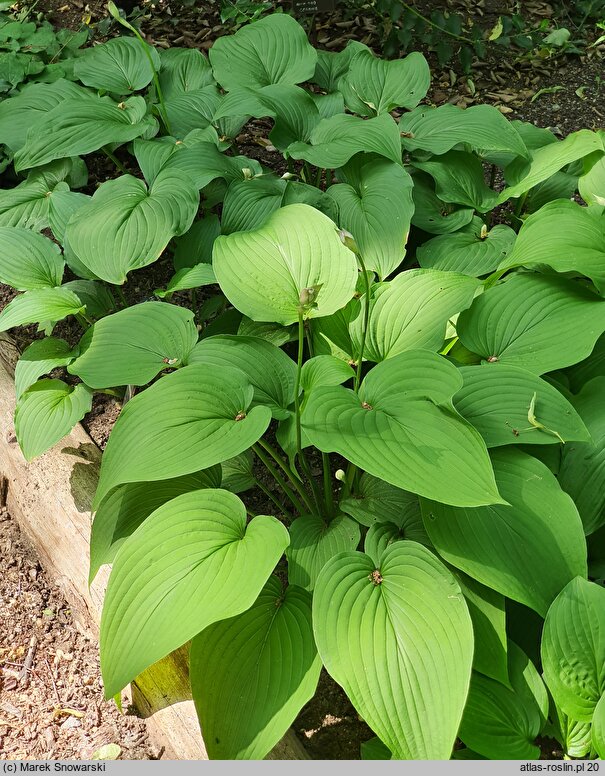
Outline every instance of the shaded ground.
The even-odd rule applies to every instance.
[[[118,743],[123,759],[154,759],[161,755],[149,746],[143,722],[131,715],[121,716],[113,703],[103,702],[96,645],[86,640],[73,626],[67,604],[50,585],[4,509],[0,508],[0,553],[8,560],[0,579],[0,622],[12,624],[0,633],[0,759],[88,758],[103,744]],[[505,115],[549,127],[561,136],[581,128],[597,129],[605,125],[603,47],[588,49],[582,57],[526,57],[519,51],[492,47],[484,61],[475,60],[469,79],[456,62],[440,68],[434,53],[424,48],[433,73],[433,84],[426,101],[433,104],[451,103],[463,106],[481,103],[495,104]],[[293,726],[315,759],[357,759],[360,742],[372,737],[341,690],[324,672],[316,698],[303,709]],[[146,16],[140,24],[149,41],[160,47],[189,46],[207,51],[215,38],[233,29],[220,24],[220,3],[207,0],[188,8],[173,0],[144,5]],[[317,46],[338,51],[352,38],[363,41],[380,54],[381,38],[374,16],[340,9],[338,14],[317,16],[313,35]],[[102,1],[40,0],[37,6],[54,24],[78,30],[86,17],[93,25],[107,15]],[[450,0],[447,5],[488,28],[517,4],[506,0]],[[93,409],[83,423],[97,444],[103,448],[121,407],[112,397],[96,397]],[[137,274],[125,289],[129,302],[144,301],[171,276],[171,267],[165,260]],[[239,140],[239,152],[271,162],[262,155],[270,124],[256,122]],[[527,2],[524,11],[536,22],[553,16],[549,3]],[[56,335],[75,343],[81,333],[74,323],[57,326]],[[103,160],[93,171],[92,187],[114,173]],[[37,642],[26,681],[20,678],[21,670],[34,636]],[[250,505],[257,511],[274,512],[274,507],[255,495]],[[35,336],[34,326],[16,332],[22,347]],[[0,285],[0,310],[16,293]],[[415,6],[425,13],[430,4],[419,0]]]

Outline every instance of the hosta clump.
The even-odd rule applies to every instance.
[[[0,191],[0,279],[21,292],[0,314],[0,330],[37,322],[46,336],[31,343],[17,365],[16,435],[28,459],[50,448],[88,411],[95,391],[127,399],[106,446],[94,505],[89,578],[112,562],[101,627],[101,660],[106,692],[111,697],[154,662],[189,641],[192,690],[208,754],[214,758],[263,758],[315,692],[323,664],[377,736],[362,747],[363,756],[395,759],[537,758],[539,736],[556,737],[569,757],[603,754],[605,676],[598,625],[602,607],[605,456],[603,250],[605,187],[605,134],[582,130],[561,141],[530,124],[508,121],[493,107],[423,106],[430,80],[426,60],[417,54],[389,63],[354,41],[339,53],[316,51],[292,17],[277,13],[216,41],[208,57],[190,49],[158,51],[131,37],[116,38],[82,55],[73,70],[75,79],[29,87],[5,103],[14,121],[0,120],[0,141],[12,148],[20,184]],[[279,173],[239,153],[234,139],[252,117],[271,120],[270,143],[281,155]],[[121,287],[158,259],[175,267],[155,297],[127,305]],[[86,157],[100,152],[124,169],[85,196]],[[52,334],[55,324],[72,315],[84,331],[78,343]],[[267,514],[257,514],[244,499],[253,487],[264,493]],[[485,183],[499,167],[506,183],[500,192]],[[569,200],[578,189],[586,205]]]

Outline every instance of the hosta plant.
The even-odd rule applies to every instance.
[[[538,758],[540,736],[555,737],[570,758],[604,753],[604,589],[605,457],[604,134],[581,129],[562,141],[534,125],[508,121],[493,107],[422,106],[431,77],[421,54],[385,62],[359,43],[339,53],[316,51],[292,17],[276,13],[215,42],[208,59],[197,50],[150,48],[140,36],[112,39],[78,58],[72,80],[25,88],[0,110],[0,140],[13,149],[18,185],[0,191],[0,280],[21,292],[0,314],[0,330],[36,322],[44,335],[27,347],[16,369],[15,433],[28,460],[50,448],[89,410],[95,393],[108,392],[125,401],[103,456],[92,528],[90,578],[106,563],[113,563],[101,625],[101,663],[107,697],[112,697],[154,662],[189,642],[191,687],[210,758],[264,758],[315,693],[322,664],[377,736],[363,745],[363,757],[399,759]],[[237,153],[240,130],[259,131],[254,118],[273,123],[266,140],[276,168]],[[127,305],[140,272],[156,261],[175,270],[152,299]],[[85,195],[86,159],[104,154],[118,165],[118,173]],[[78,343],[52,333],[57,323],[71,316],[83,329]],[[498,169],[506,184],[493,189]]]

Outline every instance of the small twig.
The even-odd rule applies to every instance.
[[[8,486],[8,479],[4,476],[0,474],[0,508],[3,508],[7,506]]]
[[[38,641],[35,634],[31,638],[29,648],[24,662],[19,675],[19,683],[21,687],[25,688],[28,686],[33,663]]]
[[[47,658],[45,656],[44,660],[48,670],[56,698],[59,706],[63,705],[61,700],[50,664]]]

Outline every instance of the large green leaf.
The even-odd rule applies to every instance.
[[[572,440],[588,441],[590,435],[580,416],[573,407],[555,387],[525,369],[506,364],[461,367],[460,371],[465,384],[454,398],[454,405],[458,412],[477,428],[489,448],[516,443],[536,445],[563,443]]]
[[[355,373],[349,364],[333,356],[327,355],[320,355],[309,359],[302,366],[300,382],[304,391],[309,391],[316,387],[323,385],[340,385],[354,377]]]
[[[143,181],[126,174],[101,185],[88,205],[77,211],[67,227],[66,236],[72,249],[80,261],[100,278],[114,284],[123,284],[128,272],[155,262],[173,236],[183,234],[190,226],[197,212],[199,201],[199,194],[192,180],[174,170],[162,170],[148,190]]]
[[[318,575],[328,560],[339,553],[357,549],[361,536],[359,526],[355,521],[344,515],[337,516],[328,523],[319,516],[307,515],[295,519],[290,527],[290,544],[287,551],[288,567],[288,579],[290,584],[312,591],[316,583]]]
[[[364,539],[364,552],[368,555],[377,563],[385,549],[396,541],[409,540],[417,542],[426,546],[430,545],[429,541],[420,516],[418,515],[419,522],[411,522],[400,525],[390,522],[376,522],[371,525]],[[398,523],[404,522],[398,519]]]
[[[598,702],[605,692],[605,588],[578,576],[569,582],[552,604],[546,616],[541,647],[544,678],[556,704],[572,719],[582,722],[590,722]]]
[[[605,414],[603,404],[603,392],[605,388],[605,377],[598,377],[589,381],[583,388],[579,395],[573,399],[574,406],[586,424],[591,435],[591,440],[566,445],[563,451],[558,477],[561,486],[573,499],[581,516],[586,534],[592,534],[605,523]]]
[[[83,312],[85,308],[80,299],[71,291],[63,287],[43,288],[28,291],[14,298],[0,313],[0,332],[18,326],[51,321],[55,322],[62,320],[68,316]]]
[[[65,240],[65,232],[67,224],[73,215],[81,208],[88,204],[92,198],[88,195],[68,190],[67,183],[62,183],[57,185],[48,198],[48,221],[54,237],[59,243],[64,244]]]
[[[220,373],[223,367],[236,367],[243,372],[254,388],[253,405],[258,404],[270,407],[274,418],[283,419],[289,417],[289,407],[294,401],[294,393],[296,377],[296,364],[283,350],[260,338],[237,335],[216,335],[202,340],[195,346],[186,359],[189,364],[200,363]]]
[[[587,204],[605,205],[605,155],[600,151],[596,151],[583,159],[583,165],[584,171],[577,181],[579,193]],[[605,138],[605,134],[601,129],[598,133],[602,142]]]
[[[479,105],[464,109],[447,104],[436,108],[419,107],[401,117],[399,128],[404,146],[408,151],[422,150],[437,154],[444,154],[459,144],[467,144],[477,151],[507,151],[519,156],[528,157],[528,151],[519,133],[497,108],[489,105]]]
[[[29,461],[45,452],[72,430],[74,426],[91,409],[92,399],[92,391],[82,383],[72,387],[57,379],[43,379],[30,386],[18,399],[15,414],[15,434],[25,458]]]
[[[166,480],[124,484],[113,490],[102,502],[94,517],[91,529],[90,550],[89,583],[93,581],[101,565],[113,562],[119,548],[124,542],[146,519],[154,511],[163,504],[180,495],[204,488],[218,488],[221,484],[221,465],[217,465],[203,471]]]
[[[420,508],[417,495],[396,487],[376,477],[364,472],[360,478],[354,494],[340,501],[339,508],[363,525],[370,527],[376,522],[389,522],[410,531],[410,535],[405,537],[423,543],[418,537],[418,531],[425,535],[420,512]]]
[[[221,232],[219,217],[214,214],[209,214],[203,218],[195,221],[187,232],[174,240],[175,249],[173,259],[173,264],[176,271],[186,268],[190,268],[200,263],[212,264],[212,248],[215,240]]]
[[[246,525],[246,508],[238,497],[224,490],[204,489],[181,495],[159,507],[123,544],[116,556],[105,597],[101,621],[100,645],[101,665],[106,697],[112,697],[147,667],[165,656],[214,623],[241,613],[253,604],[288,543],[288,532],[276,518],[260,515]]]
[[[87,86],[115,93],[120,95],[143,89],[151,82],[154,72],[148,56],[150,56],[156,71],[160,69],[160,56],[154,48],[132,37],[119,37],[110,39],[99,45],[84,50],[74,63],[74,76]]]
[[[384,113],[374,118],[365,120],[359,117],[346,114],[338,114],[330,118],[321,120],[311,133],[308,143],[294,142],[287,148],[287,154],[295,159],[303,159],[318,167],[334,169],[345,165],[355,154],[363,151],[376,153],[396,163],[401,163],[401,150],[398,126],[390,114]]]
[[[519,266],[548,266],[558,273],[570,272],[587,276],[594,282],[601,294],[605,294],[605,218],[600,214],[569,200],[558,200],[549,203],[527,218],[519,233],[513,250],[500,265],[501,270]]]
[[[272,321],[287,325],[297,321],[301,309],[306,317],[330,315],[345,305],[354,295],[357,277],[357,263],[354,255],[341,241],[334,223],[326,216],[308,205],[299,204],[286,206],[277,211],[256,231],[237,233],[217,238],[214,245],[213,264],[217,279],[224,293],[235,307],[253,320]]]
[[[338,88],[344,96],[347,107],[351,112],[368,117],[390,112],[399,106],[408,109],[415,108],[426,95],[430,85],[430,73],[427,61],[421,53],[413,52],[401,60],[387,61],[374,56],[371,52],[362,50],[354,56],[348,70],[338,82]]]
[[[256,442],[268,427],[271,417],[270,409],[261,405],[249,409],[255,390],[240,370],[226,367],[220,370],[209,370],[204,364],[193,364],[164,377],[127,403],[115,424],[103,457],[95,506],[116,486],[125,483],[167,479],[207,468],[242,452]]]
[[[472,208],[480,212],[485,212],[493,208],[497,199],[497,194],[487,186],[481,161],[473,154],[462,151],[450,151],[442,156],[433,158],[424,162],[414,160],[413,166],[429,174],[434,179],[436,193],[440,200],[444,202],[457,204]]]
[[[424,243],[417,249],[416,256],[419,264],[423,268],[457,272],[477,277],[494,271],[513,249],[516,235],[513,229],[503,224],[498,224],[488,230],[481,218],[475,217],[469,224],[455,233],[438,235]]]
[[[76,356],[78,352],[77,347],[73,349],[64,340],[51,337],[47,337],[41,340],[35,340],[24,350],[15,367],[15,391],[18,400],[22,393],[37,381],[39,377],[50,373],[53,369],[69,364]]]
[[[458,320],[457,329],[461,342],[470,350],[493,362],[497,361],[521,367],[537,375],[576,363],[589,355],[597,339],[605,329],[605,302],[580,284],[560,277],[535,274],[515,274],[475,299],[470,309],[462,312]]]
[[[529,169],[524,170],[521,162],[513,163],[513,169],[507,168],[506,172],[508,180],[511,173],[517,173],[514,185],[504,188],[497,201],[501,203],[512,197],[518,197],[525,193],[538,184],[547,179],[568,164],[581,158],[595,151],[603,151],[603,143],[598,133],[585,129],[573,133],[560,142],[550,143],[532,151]],[[520,170],[524,171],[522,175],[517,174]]]
[[[393,544],[385,550],[378,564],[363,553],[342,553],[329,560],[318,577],[313,600],[313,625],[319,652],[328,671],[344,689],[359,713],[391,751],[395,759],[449,759],[457,733],[468,690],[471,670],[473,634],[470,617],[461,590],[453,577],[430,551],[415,542],[406,541]]]
[[[24,146],[16,153],[14,163],[17,171],[41,165],[59,158],[88,154],[110,143],[124,143],[144,135],[151,136],[157,131],[157,121],[147,113],[147,105],[142,97],[132,97],[118,104],[106,98],[89,97],[68,98],[49,111],[30,129]]]
[[[539,759],[541,749],[533,743],[540,731],[541,721],[540,715],[536,706],[524,703],[524,699],[516,693],[495,680],[474,672],[471,682],[470,690],[459,733],[461,739],[468,747],[490,759],[499,759],[506,760],[519,759],[528,760]]]
[[[336,203],[338,210],[338,225],[352,233],[367,269],[376,271],[381,280],[400,265],[405,255],[405,249],[414,207],[412,196],[412,179],[400,164],[368,154],[359,154],[337,173],[341,182],[330,187],[326,192]]]
[[[179,270],[172,276],[165,289],[156,289],[153,293],[160,298],[170,297],[175,291],[184,290],[195,289],[203,286],[216,284],[216,278],[212,268],[209,264],[201,263],[191,267],[185,267]]]
[[[391,281],[376,285],[371,289],[370,314],[365,341],[364,358],[373,361],[382,361],[408,350],[423,348],[436,351],[441,348],[445,339],[447,324],[450,318],[470,306],[480,282],[466,275],[436,270],[413,269],[400,273]],[[356,355],[359,351],[363,334],[363,315],[359,315],[350,327],[351,337]]]
[[[373,368],[363,382],[358,395],[351,390],[338,386],[320,387],[311,392],[302,412],[303,429],[312,443],[324,452],[337,452],[369,473],[398,487],[451,504],[474,506],[501,503],[484,443],[478,432],[458,415],[451,406],[451,396],[461,387],[461,378],[453,365],[437,355],[425,350],[411,350],[393,357]]]
[[[334,93],[337,89],[340,78],[347,73],[351,62],[354,56],[360,51],[370,51],[366,45],[353,39],[348,41],[346,46],[341,52],[334,52],[321,49],[317,51],[317,62],[315,72],[311,81],[319,86],[328,93]]]
[[[431,234],[447,234],[458,231],[472,222],[474,215],[474,209],[469,207],[461,207],[448,203],[444,203],[436,194],[433,180],[428,174],[420,171],[414,171],[413,178],[414,187],[412,191],[415,209],[412,219],[413,225]]]
[[[230,234],[234,232],[254,230],[264,225],[270,215],[280,208],[297,203],[310,205],[336,221],[336,207],[334,201],[326,194],[315,187],[305,183],[281,179],[269,175],[265,177],[256,177],[252,179],[232,182],[229,186],[224,198],[221,217],[221,229],[223,234]]]
[[[18,151],[25,143],[28,131],[42,121],[47,113],[61,103],[70,98],[84,99],[91,95],[88,91],[70,81],[61,78],[53,83],[35,83],[26,85],[23,90],[11,98],[2,100],[0,104],[0,143],[5,144],[14,152]]]
[[[164,99],[169,100],[174,96],[199,89],[215,83],[210,64],[207,58],[200,50],[193,48],[185,48],[171,47],[160,52],[160,64],[159,81]]]
[[[311,596],[293,585],[283,589],[278,577],[271,576],[251,608],[238,616],[211,625],[194,638],[191,646],[190,669],[192,691],[204,740],[210,759],[230,760],[241,759],[262,759],[282,737],[300,710],[315,693],[322,665],[315,646],[311,622]]]
[[[249,25],[243,26],[235,35],[219,37],[211,48],[209,55],[215,78],[226,91],[239,87],[247,87],[258,88],[276,83],[295,84],[309,80],[313,75],[317,58],[317,54],[308,41],[305,31],[293,18],[286,14],[274,14]]]
[[[579,515],[570,497],[560,489],[554,476],[544,464],[518,449],[493,450],[491,456],[499,492],[510,504],[500,504],[472,509],[456,508],[425,500],[420,500],[427,533],[441,556],[450,563],[489,587],[528,606],[544,616],[552,601],[569,580],[578,575],[586,576],[586,544]]]
[[[504,596],[500,594],[460,571],[456,571],[454,575],[460,585],[466,600],[473,625],[474,639],[473,669],[504,684],[508,685],[506,625]]]
[[[80,342],[80,354],[71,364],[68,371],[79,376],[88,385],[96,389],[129,384],[138,386],[147,384],[161,371],[167,368],[177,368],[188,362],[186,358],[198,340],[193,311],[160,302],[146,302],[122,310],[100,320],[84,334]]]
[[[171,134],[180,139],[184,139],[191,131],[209,128],[214,122],[213,117],[221,101],[221,96],[216,85],[208,85],[199,89],[176,94],[170,99],[165,101],[165,107]]]
[[[601,759],[605,759],[605,693],[595,707],[592,724],[592,746],[593,748]]]
[[[59,286],[63,275],[64,263],[57,245],[47,238],[28,229],[13,227],[0,227],[0,281],[22,291],[40,288]]]

